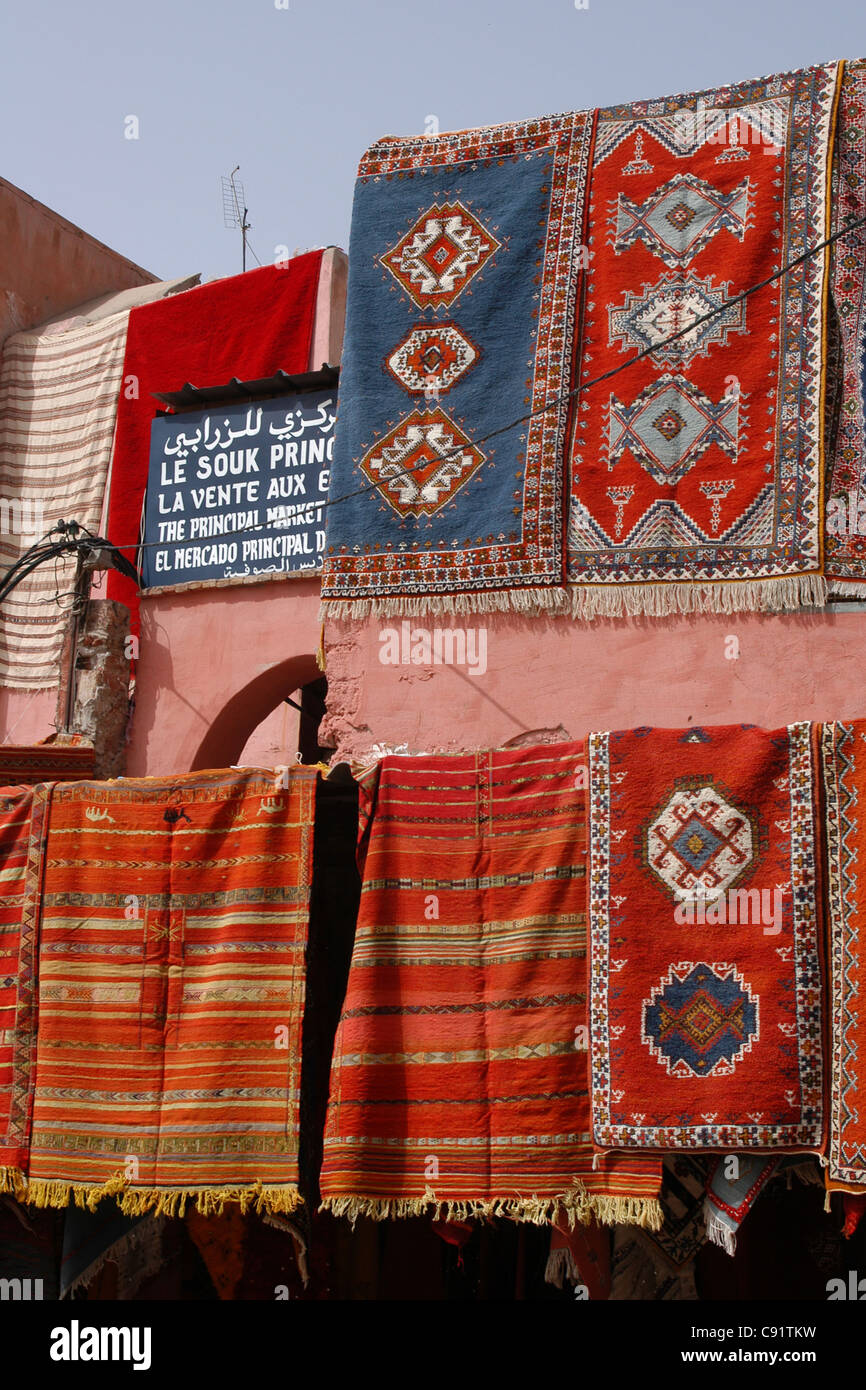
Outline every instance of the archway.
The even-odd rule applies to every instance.
[[[191,765],[190,771],[230,766],[237,763],[250,735],[275,707],[294,691],[319,679],[321,675],[313,653],[290,658],[260,674],[232,696],[219,713],[199,746]]]

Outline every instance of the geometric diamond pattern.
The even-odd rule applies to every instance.
[[[447,503],[480,468],[486,457],[468,438],[456,423],[438,408],[428,413],[413,412],[374,445],[361,460],[360,467],[395,512],[402,516],[432,515]]]
[[[747,815],[731,802],[709,778],[698,778],[677,788],[644,829],[645,865],[657,875],[669,893],[683,903],[703,898],[709,904],[743,878],[754,865],[759,851],[759,832]]]
[[[708,356],[711,345],[726,344],[732,332],[745,332],[746,309],[745,300],[729,304],[728,283],[714,285],[710,276],[702,279],[691,273],[664,272],[656,285],[644,284],[639,294],[627,290],[623,304],[608,308],[610,343],[619,343],[622,351],[651,349],[650,356],[660,365],[675,368],[685,367],[696,355]],[[678,333],[683,335],[663,346],[662,341]],[[697,322],[712,311],[715,316],[705,322]]]
[[[398,382],[411,394],[429,394],[428,398],[434,398],[448,391],[478,360],[479,350],[454,323],[437,323],[430,325],[416,325],[387,359],[387,368]]]
[[[423,213],[399,242],[381,257],[380,261],[420,308],[449,306],[500,247],[498,240],[458,201],[445,205],[433,205]]]
[[[641,1033],[642,1041],[670,1075],[684,1078],[731,1074],[759,1034],[758,997],[753,995],[734,965],[727,963],[681,962],[671,967],[642,1006]]]
[[[646,386],[631,405],[620,402],[614,395],[610,397],[608,431],[608,466],[612,469],[627,449],[659,485],[671,485],[680,481],[713,444],[735,462],[739,445],[739,396],[726,396],[717,404],[686,379],[665,374],[659,380]]]
[[[617,254],[641,242],[671,267],[683,266],[708,245],[719,231],[727,229],[742,242],[748,223],[750,184],[748,177],[728,194],[692,174],[687,174],[672,179],[642,203],[634,203],[623,194],[619,195],[616,209],[614,249]]]

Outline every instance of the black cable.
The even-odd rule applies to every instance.
[[[52,558],[56,560],[65,555],[75,555],[82,551],[105,549],[111,552],[115,565],[122,574],[140,584],[141,579],[135,567],[121,554],[118,547],[82,527],[76,522],[67,523],[61,522],[26,551],[0,579],[0,604],[4,601],[12,590],[42,564]],[[51,536],[58,536],[56,540],[51,540]]]

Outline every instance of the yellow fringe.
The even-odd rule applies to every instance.
[[[656,1231],[663,1226],[663,1213],[659,1199],[630,1196],[614,1197],[590,1193],[578,1183],[573,1189],[553,1198],[526,1197],[458,1200],[439,1199],[428,1186],[423,1197],[381,1198],[354,1196],[324,1198],[319,1209],[349,1220],[353,1228],[359,1216],[379,1220],[431,1215],[433,1220],[462,1221],[479,1217],[497,1217],[539,1225],[548,1224],[565,1217],[572,1228],[576,1222],[587,1225],[594,1219],[604,1225],[629,1224]]]
[[[325,640],[325,625],[323,620],[321,624],[319,646],[316,653],[316,660],[317,668],[324,673],[326,669]]]
[[[24,1173],[16,1168],[0,1166],[0,1194],[10,1194],[20,1198],[26,1190],[27,1182]]]
[[[116,1174],[101,1186],[58,1181],[32,1180],[24,1185],[22,1201],[39,1208],[57,1207],[62,1208],[72,1204],[94,1211],[102,1199],[113,1196],[117,1198],[119,1208],[125,1215],[136,1216],[152,1212],[155,1216],[183,1217],[188,1205],[204,1215],[222,1215],[227,1205],[238,1204],[242,1213],[253,1210],[258,1213],[291,1214],[304,1202],[295,1186],[265,1186],[260,1182],[245,1187],[173,1189],[147,1189],[131,1187],[123,1174]]]

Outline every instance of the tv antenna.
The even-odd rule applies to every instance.
[[[235,178],[240,166],[237,165],[228,177],[222,176],[222,191],[224,224],[227,229],[240,228],[242,235],[242,270],[246,271],[247,233],[251,225],[247,220],[247,210],[243,184]]]

